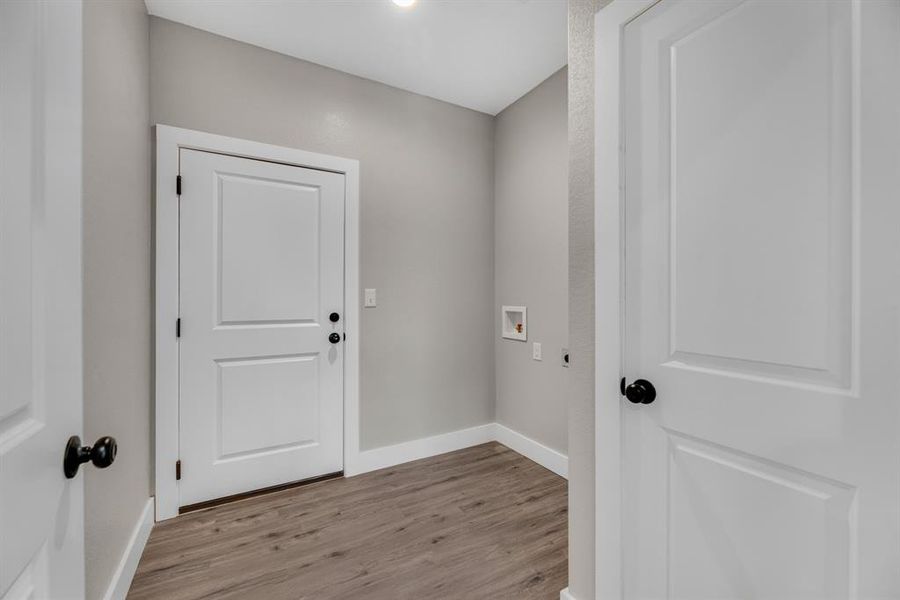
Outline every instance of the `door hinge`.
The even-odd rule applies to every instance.
[[[180,196],[182,192],[182,177],[183,176],[179,175],[176,178],[176,194]]]
[[[181,336],[181,319],[177,317],[176,322],[176,338],[180,338]]]
[[[176,477],[176,481],[182,480],[181,479],[181,461],[180,459],[176,461],[175,469]]]

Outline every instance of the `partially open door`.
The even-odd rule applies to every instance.
[[[63,466],[64,450],[69,437],[82,432],[81,243],[82,2],[1,0],[0,5],[0,599],[82,599],[84,595],[83,516],[83,476],[65,478]]]
[[[900,110],[900,3],[893,1],[662,0],[631,16],[605,31],[620,31],[620,96],[613,99],[598,91],[601,122],[610,116],[610,102],[620,102],[619,127],[598,124],[598,161],[621,156],[620,171],[598,162],[598,224],[621,232],[621,247],[610,249],[598,231],[598,282],[622,266],[622,280],[598,289],[599,347],[609,343],[609,331],[621,330],[620,355],[602,351],[598,371],[599,478],[619,484],[598,487],[598,557],[603,559],[597,597],[634,599],[733,600],[742,599],[801,600],[900,598]],[[619,506],[620,538],[611,531],[603,508]],[[605,586],[619,576],[619,590]],[[605,564],[620,561],[613,573]]]

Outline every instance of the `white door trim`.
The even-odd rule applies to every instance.
[[[622,156],[622,45],[625,26],[660,0],[615,0],[596,13],[594,30],[595,50],[595,121],[594,125],[595,155],[595,379],[595,597],[606,599],[622,598],[621,449],[621,400],[618,391],[622,370],[621,341],[621,312],[623,260],[622,209],[624,182]]]
[[[179,505],[179,491],[175,476],[175,464],[179,456],[179,398],[178,393],[179,349],[175,334],[175,323],[178,316],[179,283],[178,278],[179,259],[178,236],[179,221],[176,182],[179,171],[179,149],[188,148],[341,173],[345,175],[345,329],[347,336],[344,348],[344,471],[354,471],[359,455],[359,346],[360,327],[359,276],[359,161],[163,125],[156,125],[155,226],[155,466],[156,521],[177,517]]]

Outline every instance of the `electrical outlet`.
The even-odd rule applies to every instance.
[[[535,342],[533,345],[533,359],[538,361],[542,361],[542,347],[541,343]]]
[[[364,292],[364,307],[368,308],[372,307],[376,307],[377,303],[376,298],[376,289],[372,288],[366,288]]]

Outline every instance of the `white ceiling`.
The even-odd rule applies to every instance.
[[[567,0],[418,0],[412,8],[400,8],[390,0],[145,0],[150,14],[380,82],[494,115],[567,63]]]

